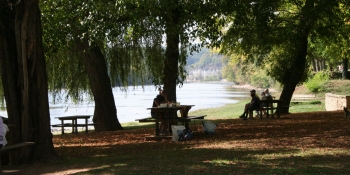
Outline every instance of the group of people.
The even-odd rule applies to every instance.
[[[261,98],[256,94],[256,90],[254,89],[250,91],[251,101],[245,105],[244,111],[243,114],[238,118],[244,119],[248,119],[248,115],[250,119],[251,118],[253,117],[253,111],[259,109],[260,109],[260,105],[260,100],[272,100],[272,97],[269,92],[269,89],[265,89],[265,91],[262,91],[261,94]],[[265,113],[265,111],[260,111],[263,113]],[[261,104],[262,105],[267,105],[265,104]]]

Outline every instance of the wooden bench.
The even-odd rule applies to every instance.
[[[35,142],[25,142],[16,144],[8,145],[1,147],[0,152],[0,172],[2,171],[1,164],[1,153],[13,150],[15,150],[26,147],[31,146],[35,144]]]
[[[190,119],[194,121],[194,125],[195,124],[195,120],[198,119],[203,119],[208,115],[201,115],[199,116],[188,116],[188,119]]]

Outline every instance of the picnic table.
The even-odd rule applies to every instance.
[[[178,122],[182,122],[185,126],[186,127],[188,127],[191,120],[200,119],[205,119],[203,118],[207,115],[197,116],[188,116],[188,113],[191,108],[196,105],[179,105],[179,106],[159,107],[146,108],[148,109],[146,110],[153,110],[154,112],[163,113],[167,114],[168,118],[164,119],[157,119],[149,117],[147,118],[140,119],[136,119],[136,121],[143,122],[155,122],[156,125],[155,126],[156,136],[159,136],[159,122],[165,122],[169,123],[169,128],[171,133],[171,125]],[[180,117],[178,117],[177,112],[180,111]]]
[[[88,123],[88,119],[92,116],[90,115],[72,115],[74,116],[70,116],[54,117],[61,121],[61,124],[50,125],[53,127],[61,127],[62,131],[62,136],[64,133],[64,128],[67,127],[71,127],[72,129],[72,133],[78,133],[78,126],[85,127],[85,132],[88,133],[88,126],[93,125]],[[78,119],[84,119],[85,123],[83,124],[78,124]],[[71,123],[65,123],[65,121],[71,121]]]
[[[280,112],[279,108],[283,108],[281,106],[281,100],[262,100],[258,103],[260,103],[260,110],[259,108],[258,113],[261,119],[262,117],[263,113],[261,112],[266,111],[266,117],[269,118],[270,113],[272,118],[274,117],[274,110],[277,114],[277,117],[280,118]]]

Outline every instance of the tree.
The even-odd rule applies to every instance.
[[[36,144],[31,148],[23,150],[22,154],[16,153],[11,160],[14,163],[27,162],[30,160],[48,159],[55,155],[52,140],[52,136],[50,128],[50,121],[48,99],[47,79],[45,59],[42,44],[41,16],[37,0],[28,0],[26,1],[20,1],[16,4],[6,1],[0,1],[1,14],[0,43],[0,63],[2,71],[1,74],[9,121],[16,126],[10,135],[11,143],[16,143],[32,141]]]
[[[168,100],[172,101],[176,101],[176,86],[182,83],[186,77],[186,73],[184,68],[186,64],[187,48],[190,48],[190,52],[196,51],[209,42],[217,40],[221,32],[219,26],[222,22],[220,18],[220,7],[222,6],[221,1],[192,1],[170,0],[163,0],[159,1],[138,1],[143,4],[138,7],[139,11],[147,10],[147,25],[155,26],[155,30],[158,30],[157,34],[165,35],[166,44],[162,82],[155,82],[158,84],[164,83],[164,88],[168,90]],[[195,44],[195,41],[199,38],[203,41],[199,44]]]
[[[107,63],[112,67],[114,62],[107,62],[106,55],[106,50],[110,50],[109,55],[113,57],[111,46],[120,46],[113,43],[112,45],[108,43],[114,41],[114,37],[118,37],[119,28],[111,23],[117,22],[120,15],[116,15],[116,22],[111,14],[116,14],[118,6],[114,6],[113,2],[109,1],[108,2],[98,1],[83,3],[80,1],[66,1],[45,1],[41,4],[44,10],[45,42],[48,49],[48,61],[52,71],[50,71],[50,84],[53,91],[59,91],[64,88],[68,88],[69,91],[68,96],[72,97],[80,102],[80,94],[85,92],[91,90],[95,101],[94,122],[96,131],[110,131],[122,128],[117,118],[117,112],[114,101],[109,73],[113,73],[113,71],[108,72]],[[125,79],[129,73],[127,68],[130,64],[129,60],[126,62],[121,62],[122,66],[118,67],[122,73],[127,72],[125,75],[118,75],[123,83],[123,85],[127,85]],[[74,10],[76,13],[71,14],[65,12]],[[83,63],[84,67],[80,67],[81,63]],[[106,37],[107,32],[110,38]],[[57,32],[58,27],[61,31]],[[121,54],[116,56],[125,56]],[[140,58],[136,56],[134,59]],[[67,69],[72,71],[64,71]]]
[[[199,36],[205,36],[215,38],[219,32],[217,22],[213,16],[216,12],[215,3],[204,3],[201,1],[188,1],[188,2],[176,0],[168,1],[128,1],[126,0],[113,2],[109,1],[90,1],[86,3],[80,3],[80,1],[45,1],[44,5],[50,12],[50,9],[59,9],[55,16],[46,15],[48,22],[64,31],[63,35],[59,32],[44,32],[50,35],[57,35],[54,37],[44,37],[47,38],[56,38],[59,42],[55,41],[49,42],[47,45],[51,46],[53,42],[64,44],[71,40],[72,35],[76,38],[85,38],[93,46],[98,46],[106,58],[109,74],[112,80],[112,87],[114,84],[114,77],[119,77],[122,85],[126,85],[124,77],[135,72],[142,82],[144,77],[151,79],[155,86],[159,86],[164,83],[164,88],[168,89],[168,98],[172,101],[176,101],[176,85],[181,83],[185,79],[186,73],[184,68],[186,64],[186,48]],[[163,38],[165,35],[166,45],[165,52],[163,46]],[[73,10],[77,12],[74,14],[67,14],[64,12]],[[195,45],[191,51],[196,50]]]
[[[242,10],[231,15],[232,23],[223,40],[223,53],[229,54],[237,51],[246,57],[247,60],[254,61],[260,65],[271,65],[267,73],[283,85],[283,89],[280,98],[283,101],[282,106],[289,106],[291,98],[296,86],[306,80],[310,61],[307,60],[309,38],[316,38],[320,36],[330,36],[329,33],[336,31],[338,27],[344,24],[341,17],[340,1],[305,0],[303,1],[283,1],[276,0],[272,1],[247,2],[240,4]],[[288,108],[281,111],[283,113],[288,113]]]

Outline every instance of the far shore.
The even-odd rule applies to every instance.
[[[266,89],[264,88],[259,88],[252,86],[248,84],[244,84],[246,85],[232,85],[231,87],[238,89],[243,89],[250,90],[255,89],[257,91],[263,91]],[[278,92],[277,90],[273,88],[269,88],[269,92]]]

